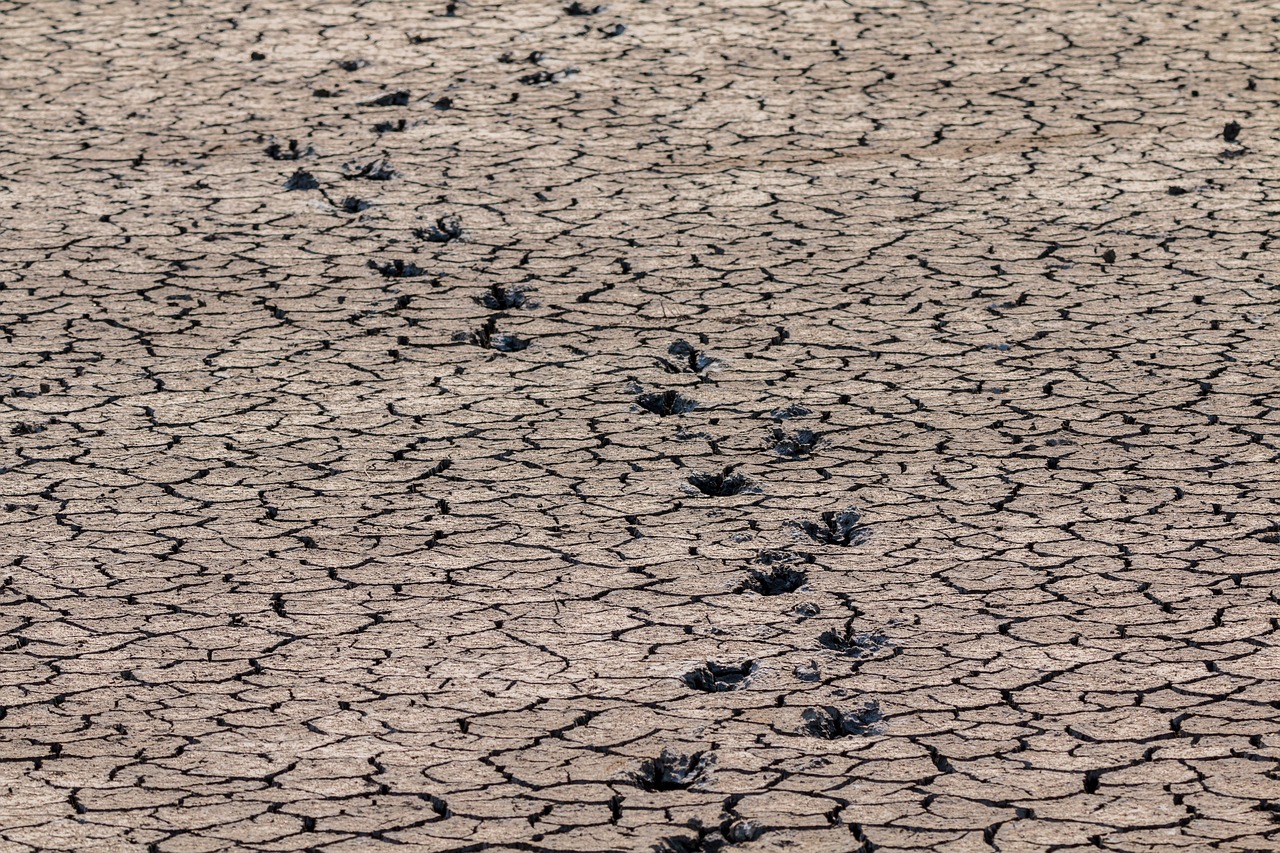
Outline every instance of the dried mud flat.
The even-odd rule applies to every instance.
[[[530,851],[1280,850],[1280,653],[1276,648],[1278,382],[1275,131],[1278,32],[1269,3],[609,0],[607,9],[578,3],[253,0],[0,0],[0,548],[0,851]]]

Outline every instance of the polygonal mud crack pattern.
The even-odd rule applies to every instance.
[[[1277,840],[1277,412],[1274,139],[1277,34],[1270,5],[1149,2],[959,4],[957,0],[607,3],[456,2],[0,0],[3,238],[0,242],[0,601],[7,674],[0,689],[0,837],[6,850],[878,850],[1276,850]],[[690,784],[644,789],[632,775],[663,756],[715,756]],[[753,490],[706,496],[689,479],[728,472]]]

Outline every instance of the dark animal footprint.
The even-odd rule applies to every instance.
[[[850,736],[862,736],[876,734],[883,730],[880,722],[884,719],[877,701],[871,701],[851,710],[843,710],[830,706],[817,707],[806,709],[801,716],[804,721],[802,732],[812,736],[832,740]]]
[[[386,278],[411,278],[425,276],[427,272],[412,262],[408,263],[398,259],[382,264],[371,261],[367,262],[369,267],[376,270]]]
[[[388,93],[370,101],[364,103],[365,106],[393,107],[401,107],[408,106],[410,99],[410,92],[404,90]]]
[[[353,196],[348,196],[342,200],[339,206],[342,210],[348,213],[359,213],[371,207],[371,203]]]
[[[703,752],[697,752],[690,755],[676,754],[664,749],[659,757],[645,760],[638,770],[632,774],[631,781],[638,787],[651,792],[685,790],[703,779],[712,759]]]
[[[1116,252],[1112,249],[1109,249],[1104,252],[1102,256],[1104,263],[1111,264],[1115,263],[1117,256]]]
[[[343,178],[347,180],[360,180],[387,181],[399,176],[385,159],[380,159],[364,164],[347,163],[342,166]]]
[[[508,310],[518,308],[527,305],[533,307],[532,303],[528,300],[526,291],[515,287],[509,288],[496,284],[491,286],[490,290],[482,296],[477,298],[478,303],[492,310]]]
[[[17,423],[10,429],[10,434],[14,436],[22,436],[33,435],[45,431],[46,426],[38,424],[24,423]]]
[[[542,86],[558,83],[580,72],[576,67],[569,67],[559,71],[551,72],[546,70],[542,70],[520,77],[519,82],[526,85]]]
[[[791,593],[803,587],[807,582],[807,572],[784,565],[775,565],[767,570],[751,569],[747,578],[737,587],[736,592],[752,591],[764,596],[773,596]]]
[[[728,497],[753,490],[751,482],[743,475],[736,473],[732,473],[732,468],[728,467],[718,474],[710,474],[696,473],[688,476],[688,482],[704,495],[710,497]]]
[[[313,90],[312,96],[318,98],[330,98],[337,97],[340,93],[339,91],[331,90],[324,88]]]
[[[1240,124],[1233,120],[1225,125],[1222,132],[1222,136],[1225,141],[1229,143],[1236,141],[1242,129]]]
[[[1167,194],[1171,196],[1180,196],[1191,192],[1185,188],[1176,186],[1171,186],[1167,188]]]
[[[759,839],[764,832],[759,826],[749,821],[737,820],[731,817],[723,821],[719,828],[708,828],[695,818],[687,824],[691,834],[666,837],[650,848],[655,853],[722,853],[730,846]]]
[[[534,64],[540,64],[546,57],[545,52],[534,50],[523,60]],[[520,61],[509,51],[503,53],[498,59],[499,62],[505,64],[512,64]]]
[[[298,170],[287,180],[284,186],[286,191],[305,191],[320,189],[320,184],[310,173],[303,170]]]
[[[651,853],[720,853],[723,849],[723,843],[719,837],[719,833],[712,832],[695,820],[690,822],[689,828],[692,834],[665,837],[650,847]]]
[[[800,562],[813,563],[814,559],[812,555],[779,550],[766,549],[759,552],[753,560],[764,565],[785,564]]]
[[[403,118],[396,121],[380,122],[374,125],[373,131],[379,135],[392,132],[402,132],[408,129],[409,125],[406,119]]]
[[[442,97],[433,103],[432,108],[441,111],[453,108],[454,103],[452,98],[448,97]]]
[[[821,680],[821,669],[818,662],[812,660],[806,665],[799,665],[793,669],[793,674],[800,680],[806,682],[815,682]]]
[[[751,659],[738,664],[722,664],[709,661],[682,676],[682,681],[690,688],[705,692],[723,692],[740,689],[746,685],[749,678],[757,669],[757,663]]]
[[[799,404],[790,404],[789,406],[776,410],[770,414],[774,420],[780,421],[805,416],[811,414],[811,410]]]
[[[671,372],[689,372],[700,373],[717,364],[717,360],[704,354],[685,341],[679,339],[668,348],[668,354],[678,357],[682,362],[670,367]]]
[[[531,342],[520,338],[515,335],[498,333],[496,329],[496,318],[490,318],[483,327],[471,333],[462,332],[455,334],[454,341],[468,342],[480,347],[508,353],[521,351],[529,347]]]
[[[823,632],[817,640],[823,647],[854,658],[870,657],[883,649],[892,645],[892,640],[882,631],[858,632],[853,629],[851,619],[842,631],[830,630]]]
[[[566,14],[573,16],[591,16],[599,14],[607,10],[607,7],[603,5],[598,5],[591,7],[584,6],[579,0],[575,0],[565,10]]]
[[[268,156],[275,160],[293,161],[306,157],[314,156],[315,150],[310,146],[300,150],[297,140],[290,139],[286,148],[282,148],[279,143],[273,142],[266,147],[265,152]]]
[[[369,64],[366,60],[360,59],[355,59],[351,60],[342,60],[337,63],[341,69],[349,72],[353,72],[365,67]]]
[[[861,515],[858,510],[852,508],[837,512],[830,511],[821,513],[821,523],[807,521],[800,524],[800,528],[812,539],[824,544],[843,546],[855,546],[863,544],[869,540],[871,534],[866,527],[860,525]]]
[[[604,35],[605,38],[612,38],[620,36],[626,32],[626,25],[619,23],[609,27],[603,28],[599,31]]]
[[[454,241],[467,242],[467,235],[463,228],[460,217],[448,215],[437,219],[435,225],[414,230],[414,236],[432,243],[446,243]]]
[[[810,455],[819,442],[820,434],[807,429],[801,429],[789,437],[783,430],[775,428],[772,432],[773,450],[780,455],[791,458],[798,458]]]
[[[698,406],[697,402],[681,395],[672,389],[662,392],[652,392],[639,395],[636,399],[637,404],[642,408],[659,416],[680,415],[691,411]]]

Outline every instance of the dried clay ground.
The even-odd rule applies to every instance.
[[[0,851],[900,851],[1280,851],[1280,603],[1277,599],[1280,397],[1276,221],[1280,27],[1264,1],[610,0],[608,8],[556,1],[0,0]]]

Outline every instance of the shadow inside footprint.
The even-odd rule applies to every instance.
[[[660,416],[679,415],[691,411],[699,405],[696,401],[685,397],[673,390],[668,390],[663,392],[652,392],[639,395],[636,399],[637,404],[645,410]]]
[[[731,468],[725,468],[722,472],[715,474],[694,473],[688,477],[688,482],[702,494],[709,497],[727,497],[754,490],[750,481],[744,475],[733,473]]]
[[[690,755],[676,754],[664,749],[659,757],[645,760],[631,776],[632,783],[646,791],[655,792],[685,790],[703,779],[712,759],[703,752],[699,751]]]
[[[450,215],[437,218],[435,224],[427,227],[414,229],[415,236],[432,243],[467,242],[467,238],[460,217]]]
[[[378,264],[372,260],[367,263],[369,267],[376,270],[386,278],[411,278],[425,276],[427,272],[412,262],[407,263],[400,258],[383,264]]]
[[[890,638],[882,631],[858,632],[854,630],[851,619],[842,630],[828,630],[819,635],[818,642],[825,648],[855,658],[869,657],[892,645]]]
[[[505,287],[495,283],[486,294],[476,299],[481,305],[493,310],[509,310],[525,306],[534,307],[527,297],[528,291],[518,287]]]
[[[694,819],[687,824],[689,834],[666,837],[650,848],[654,853],[722,853],[735,845],[758,840],[763,834],[764,830],[752,821],[742,820],[728,814],[717,828],[708,828],[700,820]]]
[[[342,166],[344,180],[361,180],[388,181],[398,177],[398,173],[394,170],[386,160],[380,159],[365,164],[347,163]]]
[[[745,686],[758,667],[754,660],[746,660],[737,664],[725,664],[709,661],[682,676],[683,682],[690,688],[704,692],[725,692],[740,689]]]
[[[285,182],[284,189],[287,191],[306,191],[315,190],[320,188],[320,183],[316,180],[312,174],[304,170],[298,170]]]
[[[483,327],[471,333],[463,332],[455,333],[453,340],[461,342],[468,342],[480,347],[506,353],[522,351],[530,346],[531,342],[512,334],[498,333],[496,327],[496,318],[491,318]]]
[[[752,569],[749,573],[748,578],[741,583],[736,591],[741,592],[753,591],[763,596],[775,596],[795,592],[807,583],[807,574],[804,570],[793,568],[788,565],[775,565],[766,570]]]
[[[568,67],[561,70],[553,72],[545,69],[520,77],[519,82],[525,85],[536,86],[544,86],[558,83],[580,72],[576,67]]]
[[[399,107],[408,106],[411,96],[409,91],[396,91],[381,96],[365,103],[366,106],[376,106],[383,107],[394,106]]]
[[[681,360],[673,365],[664,361],[664,365],[669,365],[670,372],[684,372],[701,373],[719,363],[716,359],[706,355],[684,340],[678,340],[668,347],[668,354],[677,357]]]
[[[774,420],[781,421],[793,418],[805,416],[811,414],[810,410],[802,405],[793,403],[783,408],[778,409],[772,412],[771,416]]]
[[[301,150],[297,140],[290,139],[287,147],[282,148],[278,142],[273,142],[266,147],[265,153],[274,160],[292,161],[307,157],[314,156],[315,152],[311,145]]]
[[[772,432],[773,451],[787,458],[799,458],[810,455],[818,443],[821,437],[819,434],[807,429],[802,429],[789,436],[783,430],[775,428]]]
[[[854,709],[843,710],[830,706],[815,707],[807,709],[802,713],[803,724],[801,728],[802,733],[825,739],[832,740],[850,736],[862,736],[876,734],[882,731],[881,721],[884,719],[877,701],[870,701]]]
[[[825,544],[843,546],[855,546],[863,544],[869,540],[871,532],[865,527],[860,525],[861,513],[856,509],[852,508],[837,512],[829,511],[822,513],[820,523],[808,521],[800,523],[799,527],[813,540]]]

